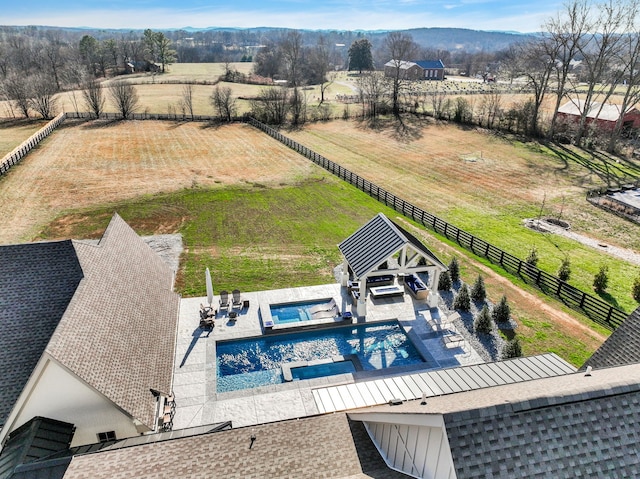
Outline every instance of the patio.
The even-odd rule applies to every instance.
[[[320,414],[311,390],[328,386],[358,382],[374,378],[382,378],[425,369],[423,365],[338,375],[223,393],[216,392],[216,341],[261,336],[263,332],[259,311],[261,307],[267,308],[272,304],[321,299],[331,297],[335,299],[341,312],[352,311],[351,297],[346,287],[334,284],[244,293],[241,299],[249,301],[249,307],[242,309],[235,320],[230,320],[227,313],[217,315],[214,329],[209,332],[199,328],[199,306],[207,302],[207,298],[186,298],[181,300],[174,371],[174,390],[177,405],[173,428],[178,429],[232,420],[234,427],[250,425]],[[443,337],[442,324],[439,310],[428,306],[425,300],[418,300],[406,292],[401,296],[372,299],[371,295],[367,296],[367,318],[357,318],[353,307],[354,322],[367,323],[395,319],[399,321],[422,356],[433,358],[440,368],[481,363],[482,359],[466,341],[446,344]],[[215,310],[219,297],[215,296],[213,306]]]

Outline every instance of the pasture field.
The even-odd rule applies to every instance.
[[[35,133],[46,124],[46,121],[38,120],[33,120],[19,119],[17,120],[0,120],[0,159],[10,152]]]
[[[639,172],[639,164],[632,162],[617,163],[613,159],[588,157],[584,152],[552,146],[544,147],[536,143],[523,143],[505,138],[483,130],[434,123],[414,125],[400,135],[396,129],[381,122],[379,128],[373,129],[356,122],[336,122],[314,124],[286,134],[304,145],[401,197],[467,231],[525,260],[532,247],[537,249],[540,268],[555,274],[565,254],[570,259],[572,272],[570,283],[585,291],[592,291],[593,276],[603,264],[609,266],[609,286],[604,298],[630,313],[637,305],[631,296],[631,285],[640,268],[566,238],[535,232],[523,226],[523,220],[540,216],[559,217],[571,223],[573,230],[609,244],[640,250],[640,227],[590,205],[584,198],[589,188],[606,184],[603,176],[617,174],[621,177]]]
[[[3,225],[0,229],[0,245],[33,239],[38,230],[62,211],[129,199],[142,195],[179,190],[186,187],[207,186],[221,187],[232,184],[274,185],[307,177],[315,167],[294,152],[247,125],[236,124],[216,129],[205,123],[180,123],[147,121],[74,123],[67,121],[16,166],[0,179],[0,202],[3,206]],[[158,225],[158,231],[174,231],[176,224],[166,226]]]

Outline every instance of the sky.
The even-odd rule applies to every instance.
[[[398,30],[426,27],[448,27],[481,30],[514,31],[525,33],[539,31],[544,21],[561,9],[562,1],[550,0],[529,1],[513,0],[260,0],[77,0],[0,0],[0,25],[43,25],[52,26],[135,29],[146,28],[156,29],[222,27],[273,27],[317,30],[322,29],[351,30]]]

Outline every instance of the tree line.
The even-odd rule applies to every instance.
[[[42,30],[34,28],[27,28],[20,30],[3,30],[0,34],[0,95],[6,102],[8,115],[29,117],[32,113],[51,119],[56,113],[56,93],[67,90],[86,90],[95,87],[95,80],[101,77],[105,78],[138,71],[163,70],[176,60],[176,53],[169,38],[162,33],[148,29],[141,33],[131,33],[99,39],[88,33],[79,38],[60,30]]]

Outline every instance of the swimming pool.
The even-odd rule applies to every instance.
[[[299,322],[304,321],[308,321],[314,319],[310,310],[314,307],[328,304],[331,300],[331,298],[326,298],[318,300],[297,302],[293,303],[273,304],[269,306],[272,319],[275,324],[282,324]]]
[[[216,352],[217,392],[223,392],[251,388],[272,384],[284,383],[281,364],[299,361],[310,361],[340,356],[357,355],[363,370],[377,370],[391,367],[422,363],[424,360],[397,321],[392,321],[374,324],[365,324],[312,331],[275,335],[243,340],[223,341],[216,343]],[[338,368],[332,367],[326,369],[327,375],[339,374],[345,371]],[[312,376],[317,378],[317,370]]]

